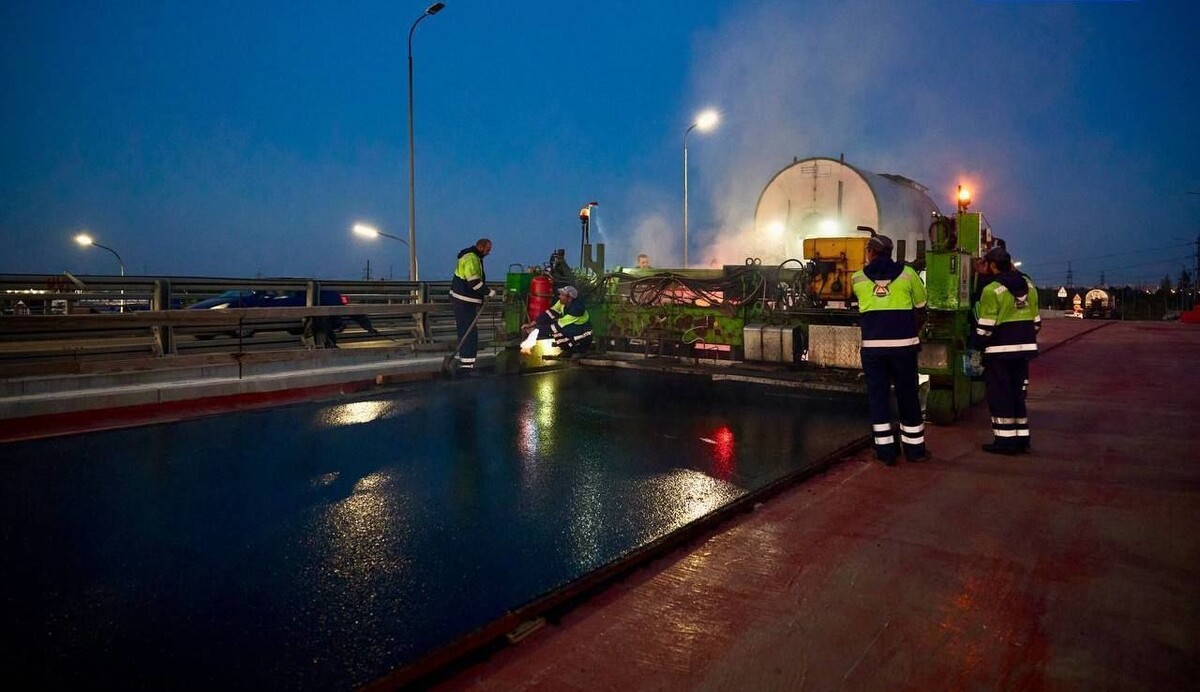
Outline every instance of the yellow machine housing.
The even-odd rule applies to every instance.
[[[816,269],[810,286],[812,293],[822,300],[848,300],[852,295],[851,278],[854,272],[864,266],[866,247],[869,237],[810,237],[803,240],[803,257],[814,263]]]

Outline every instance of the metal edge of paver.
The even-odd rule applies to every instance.
[[[518,632],[547,615],[572,609],[637,570],[700,538],[715,532],[718,527],[780,493],[815,475],[826,471],[841,459],[868,447],[871,437],[867,435],[856,438],[814,462],[746,494],[578,578],[539,597],[387,674],[360,687],[363,692],[426,687],[442,681],[502,647],[508,636]],[[523,633],[512,637],[513,643],[524,637]]]

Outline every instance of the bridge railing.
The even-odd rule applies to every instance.
[[[243,352],[319,348],[331,343],[319,338],[321,328],[336,330],[336,344],[360,347],[406,347],[418,350],[451,350],[457,338],[448,292],[449,281],[358,281],[260,278],[152,277],[0,275],[0,376],[14,376],[39,363],[157,356],[166,358],[200,354],[239,354]],[[229,290],[300,291],[315,297],[319,291],[337,291],[348,300],[348,305],[301,307],[236,308],[214,310],[188,309],[193,304]],[[481,344],[493,342],[501,332],[498,301],[487,305],[479,323]]]

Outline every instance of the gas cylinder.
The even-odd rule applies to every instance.
[[[529,321],[534,321],[544,312],[551,307],[553,295],[553,282],[549,276],[542,274],[534,277],[530,283],[530,291],[528,303],[528,313]]]

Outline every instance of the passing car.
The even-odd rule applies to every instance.
[[[256,308],[303,307],[307,305],[307,292],[302,290],[268,291],[245,289],[235,289],[190,305],[188,309],[219,310],[233,308]],[[303,323],[292,325],[283,323],[279,325],[262,324],[254,325],[245,325],[235,329],[217,333],[197,334],[197,339],[210,339],[222,333],[238,338],[247,338],[260,331],[286,331],[297,336],[303,332]],[[318,305],[325,306],[349,305],[348,297],[336,291],[321,290]],[[349,317],[368,332],[377,333],[366,315],[354,315]],[[335,332],[343,331],[347,322],[340,316],[327,317],[331,329]]]

